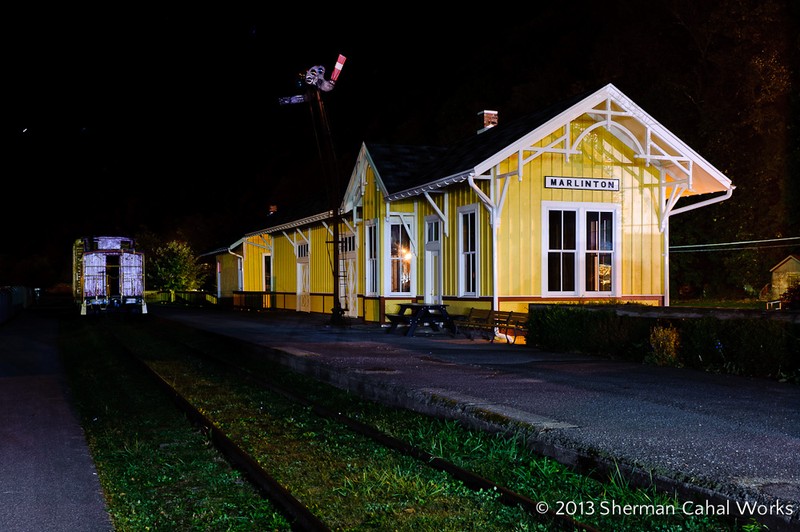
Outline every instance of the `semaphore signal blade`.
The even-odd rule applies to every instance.
[[[339,54],[334,70],[331,75],[331,81],[336,82],[344,64],[346,60],[346,56]]]

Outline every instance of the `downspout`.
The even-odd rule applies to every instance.
[[[669,278],[670,280],[669,272],[670,268],[669,263],[669,217],[668,215],[664,229],[664,259],[663,265],[664,287],[664,300],[663,305],[669,308],[670,296]]]
[[[497,225],[496,208],[491,199],[478,187],[474,181],[474,173],[470,173],[468,177],[468,183],[478,196],[491,215],[492,241],[492,310],[499,310],[499,304],[497,292],[498,283],[497,260]]]
[[[735,186],[732,186],[726,190],[725,195],[675,209],[671,209],[667,214],[666,223],[664,229],[665,236],[664,265],[664,291],[665,295],[664,306],[669,306],[670,301],[669,284],[669,219],[671,216],[724,201],[731,197]]]
[[[238,258],[238,263],[237,274],[238,278],[237,285],[239,291],[243,291],[243,255],[235,254],[229,247],[226,251],[230,254]]]

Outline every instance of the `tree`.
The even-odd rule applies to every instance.
[[[672,77],[672,94],[690,104],[676,107],[673,113],[663,112],[669,123],[678,116],[676,133],[731,179],[736,187],[732,198],[722,203],[678,216],[670,225],[671,244],[677,245],[768,240],[797,235],[797,189],[792,187],[791,168],[797,166],[793,127],[796,123],[796,53],[796,9],[783,0],[726,0],[715,3],[700,3],[683,0],[661,0],[674,35],[670,42],[681,42],[687,52],[678,56],[685,62],[670,68],[659,63],[660,70]],[[671,276],[682,285],[691,285],[711,295],[745,295],[748,287],[757,290],[769,281],[769,268],[786,255],[786,248],[766,246],[758,247],[676,254],[671,259]],[[648,81],[663,92],[659,83]]]
[[[185,241],[172,240],[154,249],[147,264],[148,285],[161,290],[175,291],[196,290],[202,286],[209,274],[208,265],[199,263],[191,247]]]

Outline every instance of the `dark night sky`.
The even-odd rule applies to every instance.
[[[182,225],[186,216],[211,220],[225,213],[233,236],[260,228],[267,206],[289,190],[308,192],[293,174],[298,161],[309,167],[319,163],[313,124],[307,105],[280,107],[278,98],[303,92],[298,76],[314,65],[324,65],[329,74],[340,52],[348,58],[336,91],[324,95],[337,147],[349,157],[369,132],[378,132],[385,113],[389,122],[401,119],[411,100],[433,94],[457,80],[451,78],[458,31],[433,20],[419,21],[413,14],[393,16],[377,30],[335,9],[317,15],[298,9],[259,14],[222,8],[206,12],[136,12],[104,17],[102,13],[27,13],[5,27],[10,52],[4,59],[4,134],[3,181],[17,204],[28,208],[3,210],[3,228],[11,245],[40,248],[43,238],[67,250],[77,235],[105,233],[133,233],[143,226],[160,232]],[[227,235],[215,222],[214,232]],[[409,87],[412,94],[399,94]]]
[[[371,11],[291,6],[259,11],[216,6],[205,11],[168,8],[122,12],[41,11],[14,14],[3,21],[3,132],[2,181],[5,200],[0,211],[5,248],[0,258],[0,285],[11,264],[33,254],[48,255],[56,270],[69,263],[72,240],[85,234],[133,234],[145,228],[158,233],[191,228],[196,248],[217,248],[264,226],[268,204],[283,202],[290,194],[320,193],[319,186],[309,182],[319,161],[309,109],[305,106],[279,106],[277,98],[302,92],[298,76],[316,64],[331,70],[339,52],[348,58],[335,89],[324,95],[334,141],[343,161],[355,156],[361,141],[442,145],[475,132],[477,111],[498,108],[501,121],[551,103],[556,99],[612,82],[647,109],[670,94],[655,94],[646,82],[648,69],[680,73],[693,51],[686,37],[678,34],[667,6],[693,3],[659,0],[645,17],[634,0],[605,4],[580,1],[532,7],[529,17],[507,18],[508,10],[460,10],[458,16],[424,14],[418,9]],[[683,113],[667,127],[694,128]]]

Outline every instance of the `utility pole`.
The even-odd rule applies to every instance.
[[[333,304],[331,320],[331,325],[345,325],[344,310],[341,303],[341,283],[340,263],[341,241],[339,233],[341,220],[339,194],[341,193],[338,166],[330,126],[320,92],[328,92],[333,89],[346,59],[340,54],[331,77],[330,81],[324,79],[325,69],[321,66],[314,66],[307,71],[304,79],[307,86],[305,94],[296,96],[278,99],[281,105],[308,102],[310,107],[318,149],[320,154],[325,181],[328,187],[329,202],[332,212],[332,220],[333,238],[332,242],[333,296]]]

